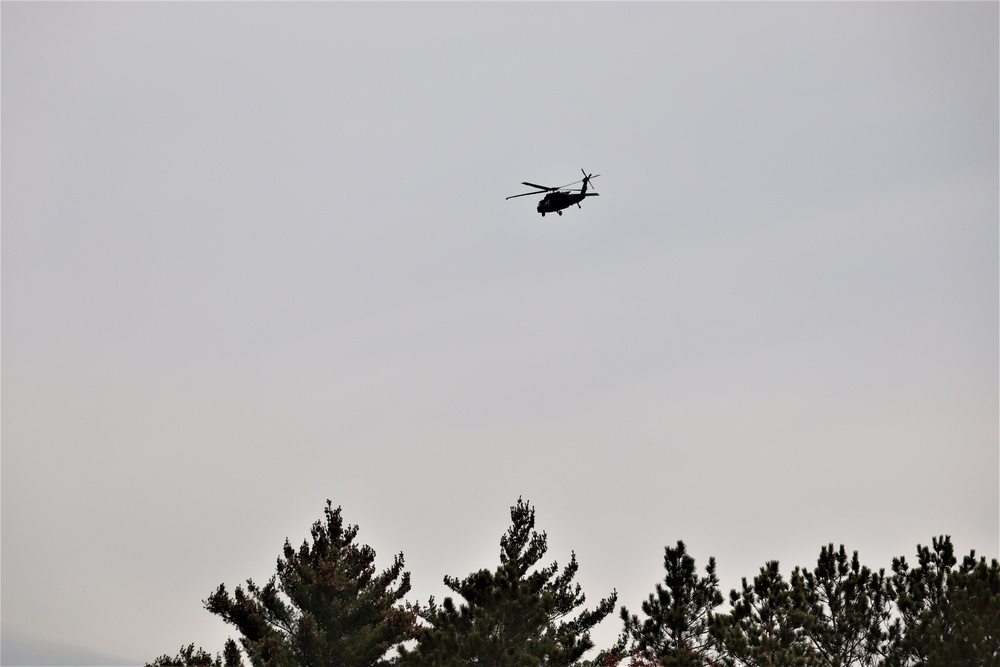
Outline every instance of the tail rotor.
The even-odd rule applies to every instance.
[[[585,170],[580,169],[584,176],[582,180],[582,185],[581,192],[586,194],[588,186],[592,186],[590,182],[594,178],[600,176],[600,174],[595,175],[591,174],[587,174]],[[594,188],[592,194],[597,194]]]

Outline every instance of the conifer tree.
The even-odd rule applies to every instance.
[[[193,644],[181,648],[175,657],[163,655],[146,665],[146,667],[235,667],[241,664],[239,649],[234,641],[230,639],[226,644],[223,656],[213,656],[200,647],[196,651]]]
[[[591,611],[580,609],[586,600],[580,585],[572,583],[579,567],[574,553],[561,572],[556,561],[545,567],[539,565],[547,550],[547,534],[535,532],[535,510],[529,503],[519,499],[510,512],[512,525],[500,541],[500,565],[493,571],[482,569],[462,579],[446,576],[444,584],[464,601],[457,603],[449,596],[439,605],[431,598],[420,614],[427,625],[421,629],[417,645],[411,650],[401,650],[401,665],[445,667],[473,664],[486,667],[562,667],[574,664],[593,646],[589,631],[614,610],[616,593],[603,600]]]
[[[831,544],[822,548],[816,567],[812,572],[796,568],[792,575],[792,585],[804,610],[803,624],[807,636],[820,659],[820,664],[832,667],[845,667],[852,665],[867,667],[878,664],[887,649],[887,633],[890,611],[885,585],[884,571],[875,572],[860,564],[857,551],[849,560],[843,544],[836,552]]]
[[[679,540],[676,547],[665,547],[664,564],[666,572],[663,584],[657,584],[655,590],[642,605],[641,609],[646,618],[641,621],[623,606],[620,613],[625,627],[614,650],[619,655],[630,655],[640,663],[652,662],[667,667],[699,667],[707,662],[713,654],[709,626],[710,617],[714,609],[724,601],[719,588],[714,557],[709,559],[704,578],[697,575],[694,558],[687,554],[684,542]]]
[[[743,577],[741,591],[730,591],[731,613],[713,616],[711,627],[711,633],[722,654],[721,663],[727,666],[758,667],[807,667],[816,663],[815,653],[804,637],[802,628],[803,620],[802,604],[795,600],[796,592],[782,576],[777,561],[770,561],[763,566],[751,585]]]
[[[957,559],[949,536],[932,539],[932,547],[917,545],[917,567],[910,568],[904,557],[893,559],[893,574],[888,583],[898,614],[891,630],[891,650],[886,665],[890,667],[909,667],[915,665],[938,667],[962,664],[990,666],[1000,665],[1000,563],[994,558],[990,564],[983,558],[976,559],[974,550],[956,567]]]
[[[966,557],[953,580],[954,585],[949,589],[949,599],[956,622],[956,632],[952,634],[941,655],[942,663],[959,664],[976,664],[994,667],[1000,666],[1000,562],[993,558],[989,563],[981,556],[977,561],[974,550]]]
[[[378,573],[374,565],[375,553],[370,546],[355,544],[358,527],[344,524],[339,507],[334,510],[328,500],[324,521],[317,521],[311,528],[311,544],[307,539],[297,551],[286,539],[282,556],[277,561],[277,573],[262,588],[249,579],[245,589],[238,585],[231,596],[223,584],[205,601],[205,608],[240,630],[242,648],[253,667],[381,667],[388,664],[387,653],[398,644],[415,636],[416,616],[414,609],[400,601],[410,588],[409,572],[403,572],[403,557],[400,553],[388,569]],[[209,655],[190,646],[173,659],[163,656],[153,666],[221,667],[222,659],[209,662]],[[242,660],[235,642],[228,640],[224,654],[224,667],[242,667]]]

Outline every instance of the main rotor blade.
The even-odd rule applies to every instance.
[[[557,191],[586,181],[589,183],[593,178],[597,178],[601,174],[595,175],[588,175],[582,168],[581,170],[585,178],[568,184],[555,187],[544,186],[529,182],[522,182],[522,184],[530,187],[537,188],[537,191],[533,192],[524,193],[507,197],[507,200],[514,198],[525,196],[536,195]],[[582,188],[574,188],[570,191],[582,191]],[[595,192],[591,193],[587,193],[588,197],[591,194],[598,194]]]
[[[509,199],[524,196],[534,195],[538,195],[542,194],[548,190],[544,191],[541,191],[525,193],[520,194],[507,197],[506,199],[509,200]]]
[[[559,189],[568,187],[576,184],[581,183],[585,180],[591,180],[600,176],[600,174],[596,175],[589,175],[584,174],[586,178],[578,180],[568,184],[561,186],[552,189]],[[575,189],[580,189],[579,187]]]
[[[572,185],[583,182],[583,180],[588,180],[589,187],[593,189],[593,185],[590,181],[593,179],[598,177],[600,175],[592,175],[587,177],[587,179],[582,179],[577,181],[560,187],[561,188],[565,188]],[[582,191],[582,187],[578,188],[571,188],[570,191]]]

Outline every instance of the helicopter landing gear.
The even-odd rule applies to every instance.
[[[541,212],[541,216],[543,217],[545,216],[545,212],[543,212],[545,211]]]
[[[557,211],[557,214],[561,216],[562,215],[562,211]]]

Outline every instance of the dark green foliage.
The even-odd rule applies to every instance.
[[[893,575],[887,583],[899,614],[891,629],[892,649],[886,665],[890,667],[970,665],[994,666],[1000,664],[1000,565],[996,559],[988,564],[984,558],[976,559],[974,551],[964,558],[959,568],[949,536],[933,539],[931,548],[917,545],[918,565],[912,569],[902,557],[893,560]]]
[[[796,568],[792,575],[792,586],[798,593],[805,615],[803,621],[806,634],[819,657],[819,664],[840,667],[851,665],[866,667],[878,664],[885,653],[890,610],[885,584],[884,571],[875,572],[860,564],[857,551],[849,559],[843,545],[837,550],[831,545],[822,548],[815,570],[811,572]]]
[[[175,657],[163,655],[148,663],[146,663],[146,667],[221,667],[221,659],[206,652],[201,648],[195,651],[193,643],[186,647],[182,647]]]
[[[493,571],[483,569],[462,579],[446,576],[444,584],[465,601],[457,605],[450,596],[439,605],[432,599],[420,615],[429,625],[422,629],[416,647],[411,651],[401,650],[401,662],[405,665],[457,666],[471,664],[494,667],[568,666],[578,661],[593,645],[589,630],[614,610],[616,594],[601,601],[594,611],[581,610],[572,616],[585,601],[580,585],[572,583],[579,567],[574,554],[561,572],[555,562],[545,567],[536,567],[547,550],[546,534],[534,531],[535,511],[529,504],[520,499],[511,509],[512,526],[501,539],[500,565]]]
[[[296,551],[286,539],[282,558],[278,558],[277,573],[261,588],[248,579],[246,591],[239,585],[231,596],[222,584],[205,602],[206,608],[242,632],[240,642],[251,664],[257,667],[290,667],[302,665],[340,667],[373,667],[387,664],[386,655],[390,649],[415,635],[416,616],[413,610],[399,603],[410,588],[409,573],[403,571],[403,554],[397,555],[391,567],[378,574],[374,565],[375,551],[368,546],[355,544],[358,526],[344,526],[340,509],[333,509],[328,500],[324,521],[317,521],[311,529],[312,545],[307,541]]]
[[[226,644],[223,657],[218,656],[214,657],[200,648],[195,652],[194,643],[182,648],[174,658],[164,654],[145,666],[148,667],[242,667],[242,662],[239,650],[235,643],[230,639]]]
[[[949,595],[954,616],[958,619],[956,635],[951,638],[955,643],[951,659],[964,661],[968,664],[1000,665],[1000,562],[993,558],[989,563],[982,557],[976,560],[974,550],[964,560]]]
[[[795,598],[802,592],[794,590],[781,575],[777,561],[771,561],[763,566],[751,585],[743,578],[741,591],[730,591],[731,613],[712,616],[711,633],[720,651],[722,664],[728,666],[763,667],[806,667],[816,663],[816,654],[804,635],[803,626],[805,617],[803,601]]]
[[[651,662],[668,667],[703,666],[712,655],[709,622],[712,611],[724,601],[719,589],[714,558],[710,558],[704,578],[697,575],[694,558],[688,555],[684,543],[678,540],[676,548],[666,547],[664,561],[666,572],[663,585],[657,583],[655,591],[640,607],[647,618],[641,621],[623,606],[620,613],[625,627],[614,651],[620,655],[628,654],[642,662]]]
[[[856,551],[850,559],[843,545],[822,547],[815,569],[795,568],[786,582],[776,561],[767,562],[750,584],[744,577],[740,590],[730,591],[728,614],[714,611],[723,602],[713,557],[700,577],[683,541],[664,549],[664,580],[641,606],[643,619],[621,608],[624,629],[615,646],[586,662],[581,659],[593,645],[589,632],[615,609],[615,592],[588,612],[580,585],[573,582],[579,567],[574,553],[565,567],[540,565],[548,547],[545,533],[535,531],[535,509],[520,499],[511,509],[511,525],[500,541],[500,565],[494,570],[483,569],[464,578],[444,577],[444,582],[455,595],[421,609],[402,600],[411,587],[400,553],[386,571],[377,572],[371,547],[356,544],[358,527],[343,524],[340,511],[327,502],[324,520],[314,523],[310,538],[297,550],[286,540],[275,575],[262,587],[249,580],[231,593],[222,585],[205,601],[205,608],[240,630],[239,642],[228,640],[221,655],[214,656],[190,643],[173,656],[161,655],[146,667],[244,667],[244,657],[257,667],[505,667],[647,667],[1000,667],[1000,563],[970,554],[959,562],[949,536],[934,539],[931,547],[918,546],[915,568],[902,557],[893,560],[891,577],[861,565]]]

